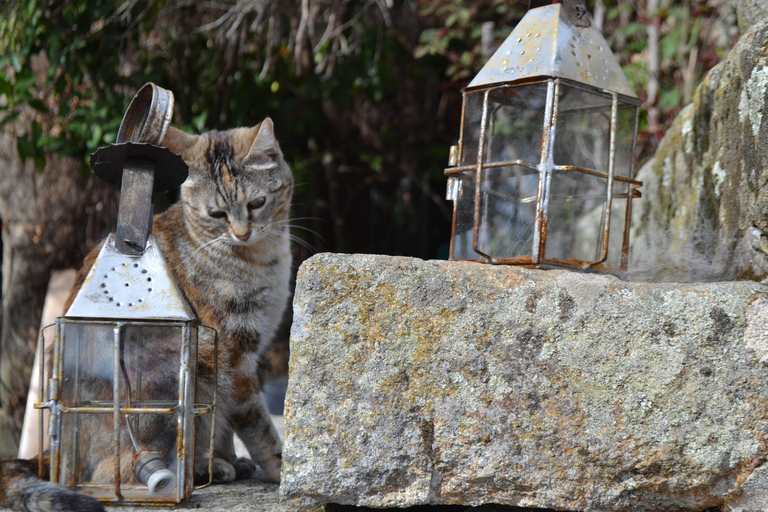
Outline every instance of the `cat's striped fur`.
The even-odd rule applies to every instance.
[[[8,507],[15,511],[36,512],[70,511],[87,512],[105,512],[103,506],[91,497],[66,490],[50,482],[38,478],[38,465],[37,461],[21,460],[0,461],[0,506]]]
[[[153,232],[172,271],[202,323],[216,327],[220,335],[222,374],[219,379],[221,403],[217,432],[217,476],[221,481],[234,478],[234,473],[228,476],[228,463],[234,463],[232,429],[243,440],[254,462],[274,480],[279,482],[281,462],[281,444],[261,397],[257,365],[260,358],[272,340],[282,318],[289,296],[291,261],[288,218],[293,187],[293,177],[275,139],[272,121],[266,118],[258,127],[192,136],[177,130],[170,130],[164,145],[183,157],[190,167],[190,176],[182,187],[180,202],[155,219]],[[205,365],[212,362],[211,350],[200,350]]]
[[[171,127],[163,145],[180,155],[189,166],[189,177],[182,186],[180,201],[153,219],[153,233],[176,280],[201,322],[219,331],[219,379],[214,481],[225,482],[251,475],[256,463],[269,478],[279,482],[281,465],[281,443],[262,398],[258,367],[259,359],[271,342],[282,318],[290,293],[291,259],[289,225],[289,211],[294,179],[276,140],[272,121],[268,118],[255,127],[190,135]],[[21,487],[44,484],[20,469],[26,468],[24,460],[0,462],[0,505],[22,511],[29,510],[52,511],[101,510],[100,505],[86,496],[97,508],[86,510],[75,493],[59,494],[54,499],[41,492],[36,503],[35,492],[25,494],[27,501],[21,504],[17,498]],[[211,393],[213,354],[212,338],[201,332],[199,345],[198,398],[206,401]],[[196,474],[207,479],[207,442],[198,442],[196,448]],[[83,282],[98,253],[98,248],[87,255],[66,308]],[[233,442],[234,431],[242,439],[252,459],[236,459]],[[197,420],[198,439],[207,439],[211,426]],[[131,453],[127,452],[122,461],[128,478]],[[104,459],[104,468],[114,467],[112,460]]]

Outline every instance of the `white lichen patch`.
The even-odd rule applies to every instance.
[[[489,392],[493,399],[497,401],[501,401],[503,400],[512,393],[513,389],[506,383],[504,379],[494,374],[489,380],[488,385]]]
[[[747,311],[747,325],[744,334],[745,345],[750,349],[754,351],[759,361],[768,364],[768,299],[762,298],[753,302]]]
[[[464,375],[458,372],[451,372],[449,377],[451,382],[456,386],[455,396],[457,399],[457,406],[462,407],[477,408],[477,400],[479,395],[481,394],[481,390],[476,388],[476,386],[469,382]]]
[[[557,350],[555,345],[551,343],[544,343],[541,351],[537,359],[541,361],[546,361],[556,354]]]
[[[663,161],[662,172],[662,186],[665,188],[670,188],[672,185],[672,180],[674,169],[672,160],[670,156],[666,156]]]
[[[726,176],[725,171],[720,164],[719,159],[714,165],[712,169],[712,173],[715,183],[715,197],[720,200],[721,194],[721,188]]]
[[[693,153],[694,147],[693,124],[690,120],[686,120],[682,127],[681,133],[683,138],[684,144],[684,149],[685,153],[689,155]]]
[[[763,66],[754,68],[745,86],[746,98],[743,92],[741,98],[739,107],[741,118],[744,119],[745,112],[751,123],[753,135],[757,137],[759,133],[762,122],[766,91],[768,87],[768,67]]]
[[[742,89],[740,96],[740,99],[738,107],[739,111],[739,119],[741,123],[745,123],[748,112],[749,99],[747,93],[746,89]]]

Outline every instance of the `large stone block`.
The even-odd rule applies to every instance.
[[[295,299],[281,497],[305,505],[328,503],[402,507],[420,504],[497,504],[595,511],[701,510],[724,505],[735,511],[768,509],[768,287],[754,282],[685,285],[627,283],[609,276],[393,257],[319,254],[303,264],[299,272]]]

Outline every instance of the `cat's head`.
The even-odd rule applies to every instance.
[[[222,132],[213,131],[198,135],[191,135],[171,127],[163,144],[182,157],[189,167],[189,176],[181,187],[181,199],[189,221],[194,223],[196,229],[210,239],[218,238],[232,245],[250,245],[278,232],[287,231],[287,221],[293,186],[292,172],[284,159],[274,134],[273,122],[268,118],[257,126],[249,128],[238,128]]]

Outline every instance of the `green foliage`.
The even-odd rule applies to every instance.
[[[32,128],[18,136],[18,147],[21,158],[33,158],[39,170],[44,166],[46,152],[82,156],[114,140],[122,112],[127,104],[127,98],[119,91],[126,81],[118,75],[117,56],[113,45],[124,32],[125,26],[113,14],[114,6],[107,2],[92,0],[61,5],[37,0],[11,2],[6,6],[0,24],[0,92],[3,99],[0,108],[3,122],[19,122]]]
[[[502,41],[525,12],[520,9],[510,7],[507,0],[489,0],[477,2],[465,0],[421,0],[419,14],[438,26],[429,27],[421,32],[419,43],[414,52],[415,58],[422,58],[429,55],[446,57],[449,62],[445,72],[450,79],[458,82],[469,81],[484,64],[481,45],[481,23],[491,21],[494,25],[494,40]]]
[[[449,144],[455,137],[455,124],[441,121],[442,131],[436,131],[435,110],[443,95],[450,98],[447,116],[458,110],[456,91],[441,92],[440,84],[446,65],[436,60],[416,62],[412,53],[423,22],[412,14],[416,2],[359,1],[311,0],[305,13],[302,0],[229,1],[198,3],[185,0],[11,0],[0,15],[0,123],[15,125],[20,156],[44,167],[46,155],[74,155],[84,159],[96,148],[112,142],[128,102],[138,88],[149,80],[175,92],[174,124],[192,132],[253,125],[269,115],[274,121],[284,154],[293,163],[296,176],[296,217],[312,217],[312,230],[297,232],[316,248],[373,252],[397,252],[433,258],[446,235],[449,214],[441,198],[444,181],[441,172]],[[460,15],[451,23],[466,28],[468,19]],[[433,229],[435,217],[443,228]]]

